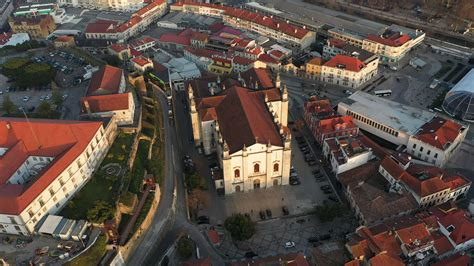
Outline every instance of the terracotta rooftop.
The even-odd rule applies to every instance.
[[[18,215],[60,175],[86,149],[89,143],[101,126],[102,122],[84,122],[74,121],[30,119],[28,124],[25,119],[15,118],[3,118],[0,118],[0,147],[9,149],[0,158],[0,213],[5,214]],[[54,157],[53,161],[42,170],[28,183],[24,184],[9,184],[5,182],[17,171],[17,168],[30,156]]]
[[[128,45],[124,44],[115,43],[110,46],[111,49],[116,52],[119,53],[121,52],[129,49]]]
[[[439,223],[441,223],[449,232],[449,237],[454,243],[459,244],[464,243],[474,238],[474,222],[466,216],[466,211],[465,211],[454,206],[450,206],[451,203],[447,202],[438,206],[433,207],[429,210],[438,218]],[[444,208],[448,206],[450,208]]]
[[[98,21],[91,23],[88,24],[85,30],[85,33],[115,33],[116,31],[116,27],[118,26],[118,22],[117,21],[103,20],[98,20]]]
[[[315,57],[313,58],[307,62],[307,64],[314,65],[316,65],[321,66],[323,62],[322,60],[323,59],[319,57]]]
[[[438,255],[442,255],[453,250],[455,248],[454,247],[446,236],[441,233],[437,231],[434,232],[430,234],[432,235],[434,240],[434,244],[436,251]]]
[[[134,13],[135,16],[145,17],[149,14],[148,13],[152,11],[156,8],[164,4],[166,4],[166,1],[164,0],[154,0],[149,4]]]
[[[118,93],[123,74],[123,70],[119,68],[108,65],[106,65],[100,69],[93,74],[91,80],[87,93],[88,96],[104,94],[113,94]]]
[[[151,43],[156,41],[155,39],[151,37],[145,36],[145,37],[137,39],[131,42],[130,45],[132,48],[136,48],[145,44]]]
[[[371,266],[405,266],[405,263],[402,262],[401,259],[390,255],[385,252],[383,252],[369,259],[369,262]]]
[[[112,111],[125,110],[129,109],[129,97],[132,97],[131,93],[122,93],[120,94],[104,95],[94,96],[90,96],[81,98],[81,113],[85,114],[89,113],[86,106],[88,105],[92,113],[96,113],[107,112]]]
[[[135,57],[132,59],[132,63],[133,62],[138,65],[142,67],[146,66],[148,64],[153,64],[151,60],[143,56],[137,56],[139,57]]]
[[[453,144],[457,137],[459,136],[461,129],[465,129],[462,125],[455,122],[451,120],[447,120],[441,117],[434,117],[431,121],[423,125],[420,130],[414,137],[437,148],[442,150],[446,150],[449,146],[449,145]]]
[[[57,42],[69,42],[74,41],[74,37],[70,36],[61,36],[57,37],[54,41]]]
[[[317,123],[318,132],[325,134],[341,131],[342,130],[357,129],[357,126],[353,123],[352,118],[351,116],[343,116],[341,117],[337,117],[327,118],[319,120],[318,125]]]
[[[392,32],[394,33],[389,34],[386,36],[382,36],[371,34],[369,34],[367,38],[372,41],[374,41],[381,44],[394,47],[398,47],[401,46],[407,42],[411,39],[408,35],[404,34],[401,34],[397,32]]]
[[[317,116],[319,120],[320,119],[330,117],[335,115],[335,112],[331,105],[331,102],[327,99],[318,99],[314,96],[313,96],[309,98],[309,100],[304,103],[305,113],[309,114],[313,114]]]
[[[355,57],[339,54],[338,54],[326,62],[324,65],[325,66],[333,68],[337,68],[347,70],[347,71],[358,72],[367,66],[359,59]]]

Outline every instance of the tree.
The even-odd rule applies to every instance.
[[[62,94],[57,91],[53,91],[52,94],[52,101],[56,106],[60,107],[62,104],[64,100]]]
[[[37,113],[39,117],[44,118],[49,118],[52,112],[51,108],[51,104],[47,101],[44,101],[40,103],[40,104],[37,108]]]
[[[188,205],[192,216],[196,218],[198,216],[198,212],[202,205],[204,207],[208,206],[210,199],[209,194],[200,189],[195,189],[190,193],[188,195]]]
[[[88,210],[87,213],[87,217],[90,221],[101,224],[108,220],[113,218],[114,214],[114,210],[111,204],[105,201],[101,200],[98,200],[94,202],[94,206],[93,208]]]
[[[116,56],[112,55],[107,55],[102,58],[108,65],[109,65],[113,66],[118,67],[120,63],[120,59]]]
[[[329,222],[340,216],[344,213],[342,206],[338,204],[332,204],[334,205],[329,205],[317,206],[316,209],[316,214],[322,223],[323,222]]]
[[[5,62],[2,66],[2,73],[6,76],[10,78],[14,78],[17,76],[21,75],[21,70],[29,61],[28,59],[22,58],[12,58]]]
[[[53,80],[55,76],[55,72],[49,65],[41,63],[33,63],[24,67],[24,72],[21,76],[17,76],[17,82],[18,86],[31,87],[40,85],[41,86],[49,84]]]
[[[179,241],[178,242],[178,248],[177,246],[178,253],[181,257],[186,259],[191,257],[193,253],[194,247],[192,241],[186,237],[181,237]]]
[[[201,176],[196,172],[191,172],[193,173],[186,174],[186,183],[188,187],[188,188],[192,190],[197,188],[202,189],[206,189],[206,183],[203,177]]]
[[[233,239],[236,240],[241,241],[249,239],[253,236],[256,230],[255,227],[255,222],[251,221],[250,217],[239,213],[240,214],[235,214],[229,217],[225,221],[224,226],[227,231],[229,231]]]
[[[16,108],[15,104],[12,102],[9,96],[10,95],[5,95],[3,99],[3,102],[1,106],[1,110],[5,112],[8,115],[10,115],[15,112]]]

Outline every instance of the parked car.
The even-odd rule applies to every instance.
[[[284,216],[289,215],[289,211],[287,207],[285,206],[283,206],[282,209],[283,215],[286,215]]]
[[[248,251],[250,252],[246,252],[245,255],[246,258],[252,258],[257,256],[259,255],[252,251]]]
[[[297,178],[296,180],[292,180],[290,181],[290,185],[300,185],[301,183]]]
[[[330,190],[323,190],[323,193],[326,194],[332,194],[332,191]]]
[[[292,248],[295,247],[295,243],[293,241],[289,241],[285,243],[284,247],[288,249],[288,248]]]
[[[309,161],[308,164],[309,166],[313,166],[316,165],[316,161]]]
[[[298,180],[298,176],[290,176],[289,179],[290,181],[297,180]]]
[[[319,188],[322,190],[327,190],[332,188],[328,185],[324,185]]]
[[[24,103],[25,102],[29,101],[30,97],[28,96],[24,96],[23,99]]]
[[[259,215],[261,219],[261,220],[265,220],[266,219],[265,212],[264,211],[260,211],[259,214]]]

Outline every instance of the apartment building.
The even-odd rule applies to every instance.
[[[469,180],[459,175],[451,175],[442,169],[437,167],[417,164],[413,164],[410,160],[403,162],[392,156],[387,156],[382,161],[380,165],[379,172],[390,184],[390,189],[395,191],[399,190],[402,184],[411,193],[421,208],[426,208],[434,205],[438,205],[451,200],[458,200],[466,196],[471,184]]]
[[[323,155],[331,164],[332,171],[336,176],[342,173],[360,166],[366,163],[375,157],[370,147],[366,146],[362,139],[363,135],[356,135],[354,136],[345,136],[329,138],[325,138],[323,145]]]
[[[96,1],[88,0],[58,0],[58,4],[61,6],[77,7],[82,8],[104,10],[109,10],[129,12],[133,12],[138,10],[143,7],[144,3],[142,0],[100,0]]]
[[[150,69],[154,69],[153,68],[154,65],[152,60],[143,56],[139,56],[131,59],[132,68],[139,73],[143,74],[145,72]]]
[[[13,33],[28,33],[32,39],[44,39],[48,37],[56,28],[56,24],[54,22],[53,18],[49,15],[40,15],[42,16],[30,17],[10,17],[9,24]]]
[[[321,76],[322,70],[323,61],[322,58],[318,57],[314,57],[306,63],[305,72],[306,70],[306,76],[309,78],[317,79],[319,80]]]
[[[38,222],[46,215],[58,213],[67,203],[89,180],[106,154],[116,135],[117,126],[113,118],[105,122],[95,122],[34,119],[0,118],[0,233],[18,235],[32,235]]]
[[[361,61],[356,55],[352,56],[338,54],[325,63],[323,65],[321,71],[321,80],[325,82],[350,88],[357,88],[365,83],[377,74],[378,66],[378,60],[375,58],[367,64]]]
[[[310,128],[313,135],[318,144],[322,146],[325,139],[330,138],[344,136],[358,136],[358,128],[352,121],[352,117],[348,116],[336,116],[329,118],[321,119],[315,123],[311,124],[314,126]]]

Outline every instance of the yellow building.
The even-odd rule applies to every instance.
[[[31,17],[14,17],[9,19],[9,24],[14,34],[15,33],[28,33],[32,39],[43,38],[47,38],[56,28],[53,18],[49,15],[43,15],[45,16]]]
[[[211,72],[218,74],[226,74],[231,73],[232,69],[232,62],[230,59],[213,56],[212,59],[213,63],[212,63],[208,66],[208,70]]]
[[[306,63],[306,74],[308,78],[319,79],[321,75],[322,66],[323,62],[321,58],[319,57],[315,57]]]
[[[73,47],[75,46],[75,42],[74,37],[70,36],[60,36],[54,40],[54,47],[57,48]]]

